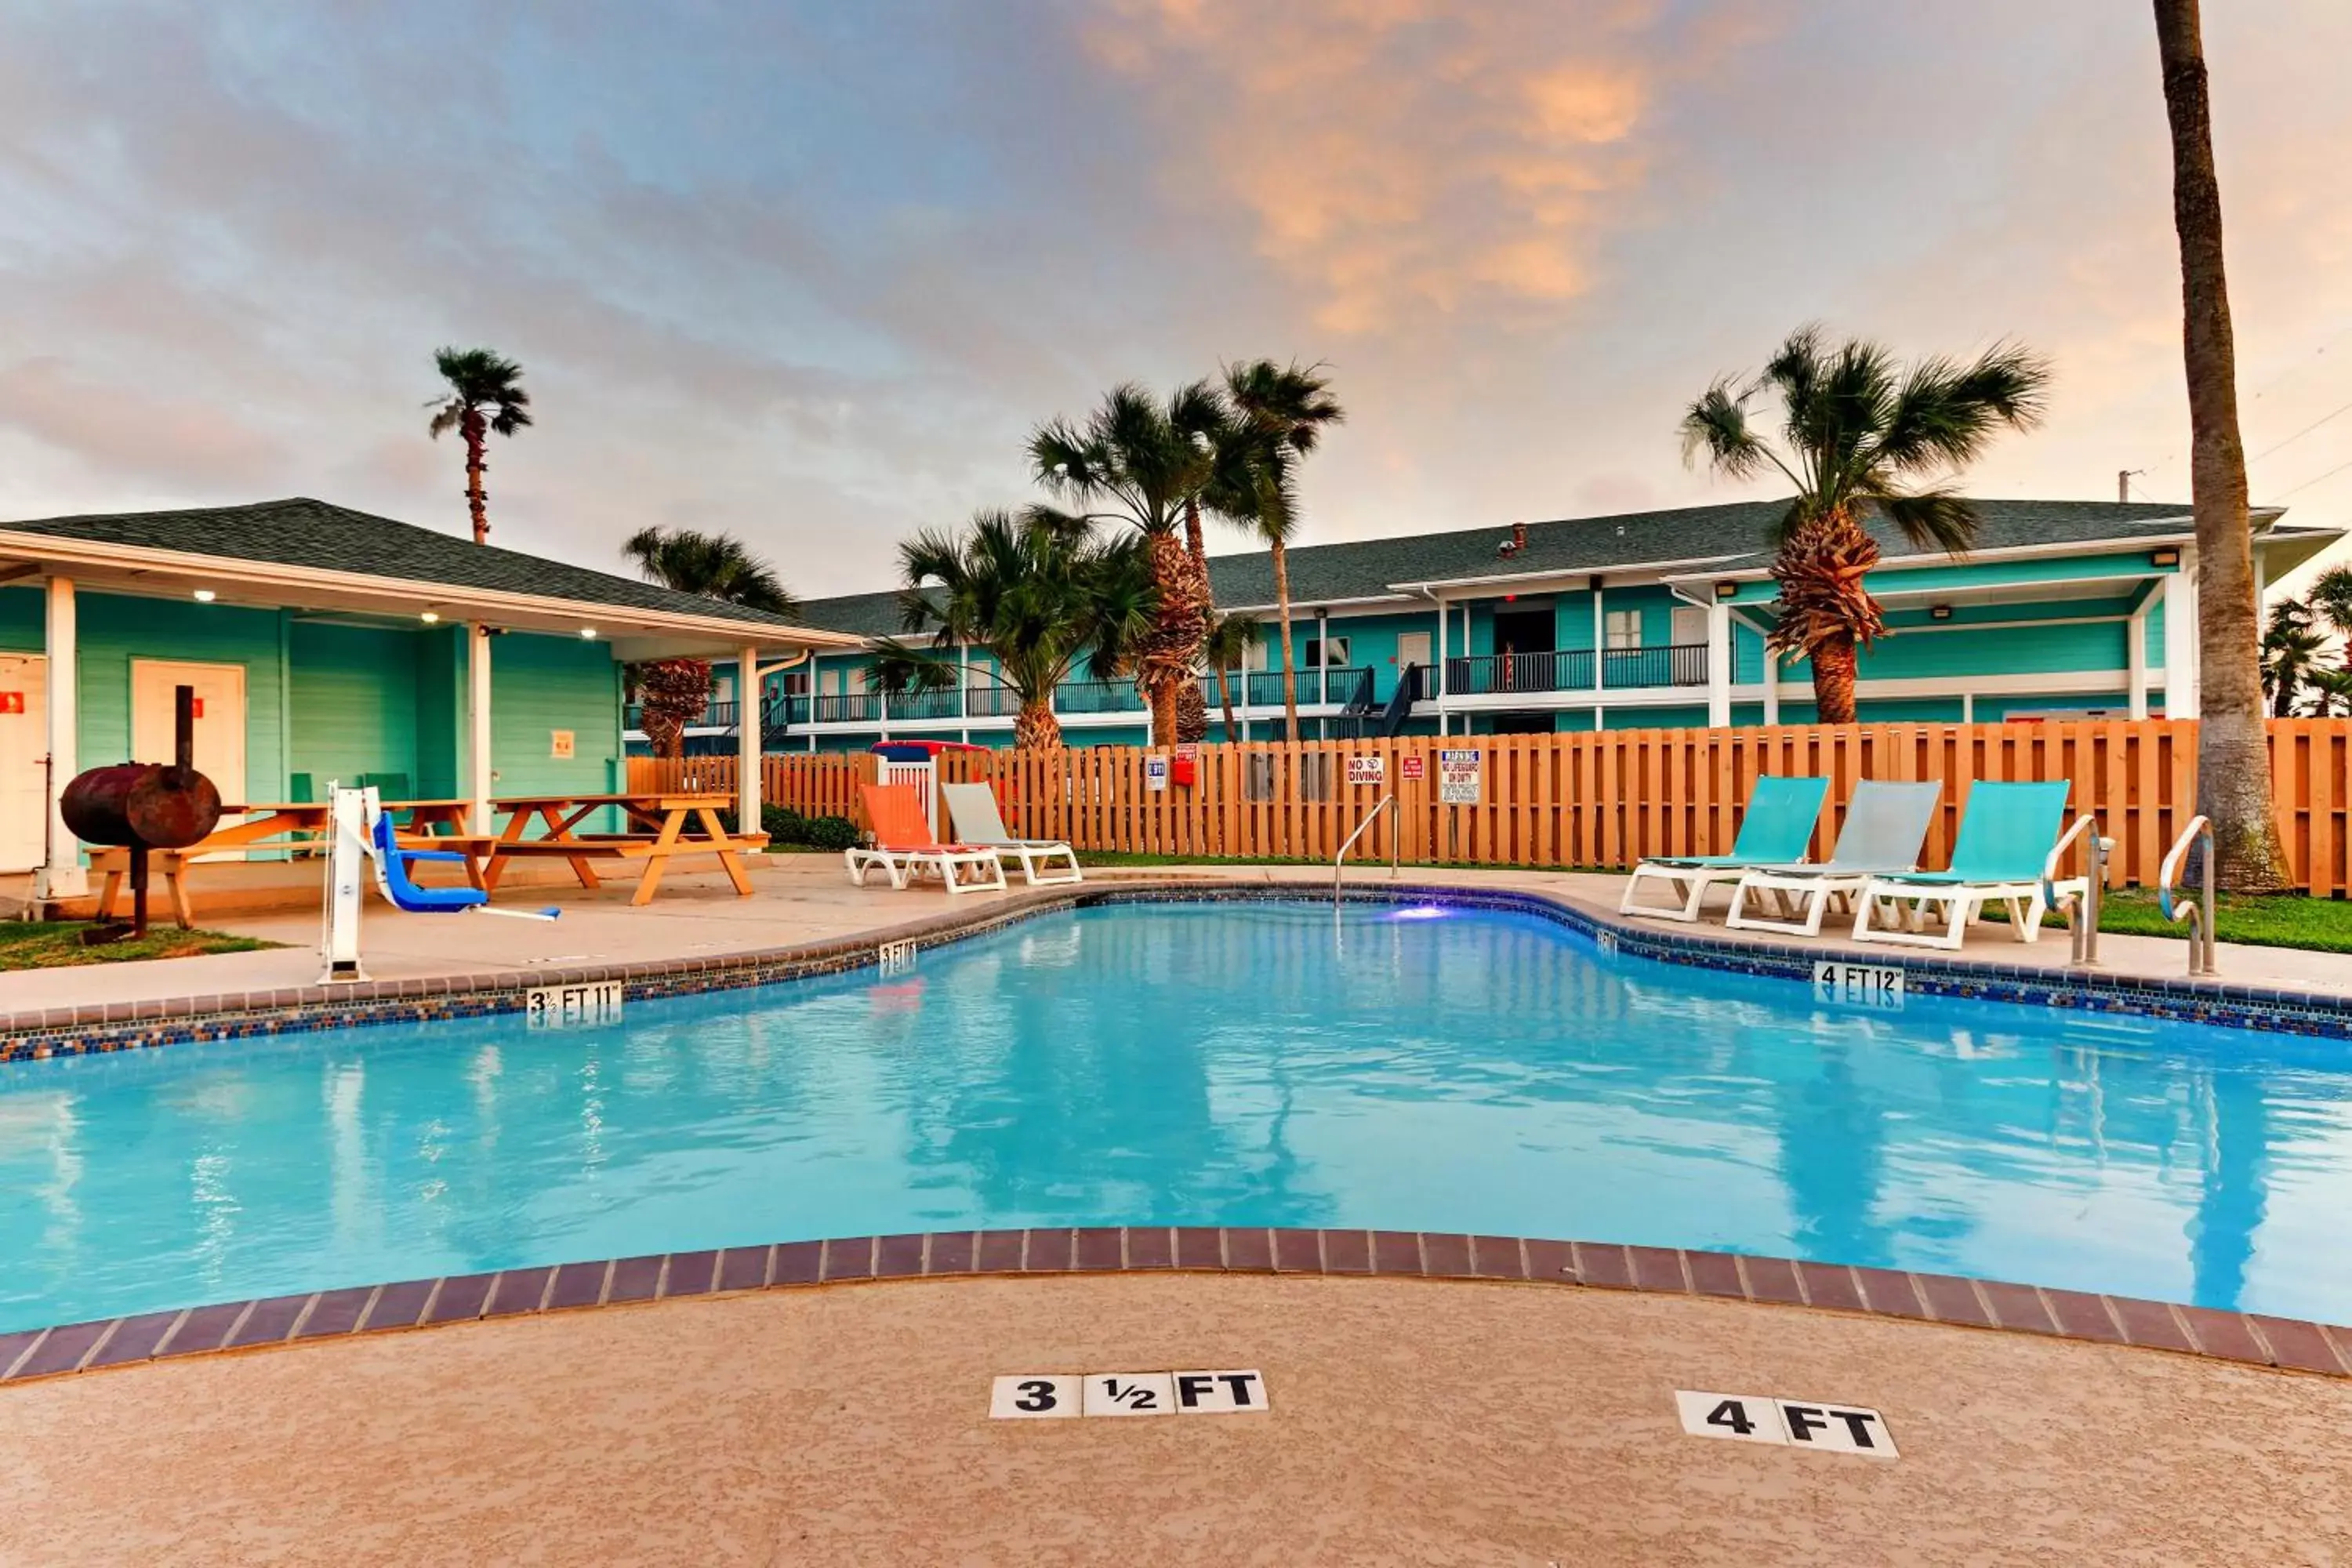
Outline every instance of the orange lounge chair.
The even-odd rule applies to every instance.
[[[976,890],[1007,890],[1007,880],[998,852],[992,847],[937,843],[914,784],[863,784],[859,787],[874,839],[872,847],[850,847],[844,854],[851,881],[863,887],[867,871],[878,866],[886,871],[894,889],[904,889],[927,868],[937,868],[950,895]],[[970,871],[969,879],[960,873],[960,868]]]

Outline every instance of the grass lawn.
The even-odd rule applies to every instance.
[[[2332,952],[2352,952],[2352,901],[2289,895],[2268,897],[2233,897],[2221,894],[2216,900],[2217,934],[2221,942]],[[2164,921],[2154,892],[2135,888],[2109,889],[2103,901],[2100,928],[2103,932],[2186,938],[2187,924]]]
[[[168,925],[151,925],[147,938],[91,947],[80,944],[80,934],[91,922],[36,922],[0,921],[0,971],[98,964],[146,959],[187,957],[213,953],[252,951],[278,945],[260,940]]]

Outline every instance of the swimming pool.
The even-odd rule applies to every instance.
[[[921,954],[916,967],[629,1005],[618,1025],[536,1031],[511,1018],[379,1027],[10,1065],[0,1079],[0,1330],[354,1284],[784,1239],[960,1228],[1135,1224],[1383,1227],[1630,1241],[1956,1273],[2339,1321],[2352,1321],[2352,1252],[2338,1242],[2352,1173],[2352,1078],[2340,1043],[1914,995],[1898,1013],[1818,1005],[1805,986],[1615,954],[1535,913],[1349,903],[1119,904],[1043,916]]]

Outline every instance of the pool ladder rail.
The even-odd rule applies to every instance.
[[[2046,858],[2042,885],[2043,907],[2067,916],[2071,943],[2069,967],[2097,966],[2097,942],[2103,897],[2114,840],[2099,834],[2095,818],[2087,813],[2077,817],[2057,842]],[[2069,884],[2059,882],[2059,867],[2069,847],[2079,837],[2084,837],[2085,868],[2079,896]]]
[[[2215,925],[2215,851],[2213,829],[2209,818],[2201,814],[2190,819],[2162,862],[2158,885],[2159,910],[2168,921],[2187,921],[2189,954],[2188,973],[2193,977],[2218,974]],[[2191,901],[2175,899],[2176,879],[2192,845],[2202,845],[2199,897]]]
[[[1394,811],[1395,797],[1392,792],[1382,796],[1358,824],[1343,843],[1334,859],[1334,897],[1336,904],[1341,894],[1343,864],[1347,855],[1384,810]],[[1400,835],[1392,817],[1391,838],[1391,876],[1392,879],[1399,876]]]

